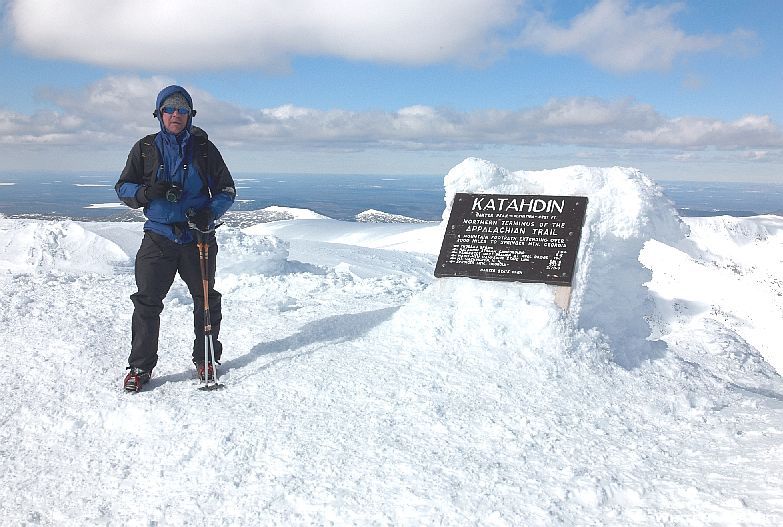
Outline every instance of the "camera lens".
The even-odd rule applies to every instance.
[[[172,185],[166,192],[166,198],[168,202],[174,203],[178,202],[181,197],[182,189],[176,185]]]

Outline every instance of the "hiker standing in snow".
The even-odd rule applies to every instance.
[[[163,303],[177,272],[187,286],[194,302],[194,326],[193,361],[202,380],[212,380],[216,365],[204,362],[204,311],[200,308],[204,303],[199,254],[188,221],[204,232],[214,227],[214,221],[222,216],[235,201],[235,187],[233,179],[218,150],[204,131],[192,125],[195,112],[190,94],[180,86],[173,85],[165,88],[158,94],[153,115],[159,119],[160,132],[144,137],[133,146],[115,189],[122,202],[134,209],[142,207],[147,220],[144,226],[144,236],[135,261],[135,275],[138,291],[131,296],[134,305],[131,349],[124,386],[128,391],[138,391],[149,379],[158,359],[158,340]],[[210,235],[207,271],[209,307],[216,362],[221,358],[222,346],[218,339],[221,317],[221,294],[214,289],[217,247],[213,231]]]

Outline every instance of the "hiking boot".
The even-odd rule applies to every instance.
[[[124,382],[124,389],[127,391],[137,392],[141,390],[142,385],[150,381],[151,371],[146,371],[139,368],[128,367],[129,371],[125,377]]]
[[[197,374],[200,380],[203,381],[211,382],[215,380],[215,365],[211,362],[206,363],[202,362],[198,362],[196,365],[197,370]]]

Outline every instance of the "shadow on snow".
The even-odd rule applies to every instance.
[[[257,344],[247,354],[222,363],[221,372],[223,373],[246,366],[265,356],[274,355],[289,351],[295,351],[316,344],[321,344],[345,342],[357,339],[387,320],[398,310],[400,306],[394,306],[371,311],[330,316],[304,324],[297,332],[279,340]],[[265,369],[281,361],[312,354],[319,348],[315,347],[294,354],[289,354],[275,359],[264,365]]]

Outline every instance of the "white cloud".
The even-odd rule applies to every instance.
[[[531,8],[523,12],[524,0],[337,0],[328,2],[317,0],[231,0],[223,3],[206,0],[116,0],[108,3],[91,0],[6,0],[5,30],[18,48],[44,58],[73,60],[103,66],[161,72],[192,70],[246,68],[286,69],[295,56],[331,56],[350,60],[420,66],[447,62],[478,63],[501,55],[515,47],[533,48],[547,54],[583,56],[598,67],[617,72],[668,69],[679,56],[719,49],[742,54],[751,53],[756,45],[755,33],[740,29],[724,35],[690,35],[675,25],[674,18],[684,7],[678,3],[632,6],[631,0],[600,0],[563,26]]]
[[[107,66],[141,68],[152,71],[258,66],[265,67],[285,66],[292,55],[335,56],[355,60],[390,62],[417,65],[454,60],[473,60],[492,50],[495,31],[515,21],[519,0],[346,0],[326,1],[316,0],[232,0],[225,2],[202,0],[117,0],[110,2],[97,2],[93,0],[11,0],[10,17],[18,46],[39,56],[80,61]]]
[[[89,0],[0,0],[0,10],[6,9],[0,42],[11,39],[18,48],[41,57],[72,60],[116,68],[132,68],[160,72],[257,67],[284,70],[295,56],[331,56],[350,60],[420,66],[447,62],[478,63],[501,55],[515,47],[533,48],[548,54],[582,56],[598,67],[617,72],[668,69],[679,56],[719,49],[738,54],[751,54],[757,46],[755,33],[741,29],[722,35],[690,35],[675,25],[674,18],[684,7],[679,3],[635,7],[630,0],[600,0],[563,26],[531,8],[523,12],[524,0],[338,0],[327,2],[316,0],[231,0],[223,3],[206,0],[116,0],[108,3]]]
[[[479,149],[500,146],[567,146],[606,149],[646,149],[688,152],[703,149],[780,153],[783,148],[783,136],[779,127],[767,115],[750,115],[731,121],[692,116],[665,117],[650,105],[630,99],[569,98],[553,99],[540,107],[517,109],[486,109],[466,112],[420,105],[401,108],[396,111],[354,111],[342,109],[324,110],[288,105],[271,108],[242,108],[216,98],[209,93],[186,86],[194,97],[194,105],[199,111],[196,120],[220,145],[249,152],[289,149],[334,151],[383,149],[401,151]],[[157,129],[157,122],[151,116],[158,89],[173,81],[164,77],[111,76],[80,89],[62,93],[44,89],[38,95],[59,109],[30,115],[0,110],[0,143],[16,145],[57,144],[88,148],[113,146],[127,148],[138,138]],[[749,159],[761,158],[750,154]]]
[[[743,153],[743,157],[749,160],[755,161],[766,160],[769,155],[769,151],[759,151],[756,150],[752,151],[748,151]]]
[[[746,45],[748,41],[753,39],[753,33],[739,32],[726,36],[704,35],[689,35],[674,25],[673,16],[683,9],[682,4],[675,4],[631,7],[628,0],[601,0],[573,19],[567,27],[562,27],[549,21],[541,14],[532,15],[519,42],[520,46],[538,49],[549,54],[563,54],[583,56],[597,66],[614,72],[627,72],[643,70],[663,70],[669,68],[680,55],[702,52],[728,46]]]
[[[780,129],[773,123],[769,116],[748,115],[734,121],[729,122],[706,118],[692,117],[682,117],[669,120],[654,128],[646,130],[631,130],[626,133],[626,140],[632,144],[642,144],[654,147],[700,148],[714,146],[724,149],[734,149],[783,146]]]

